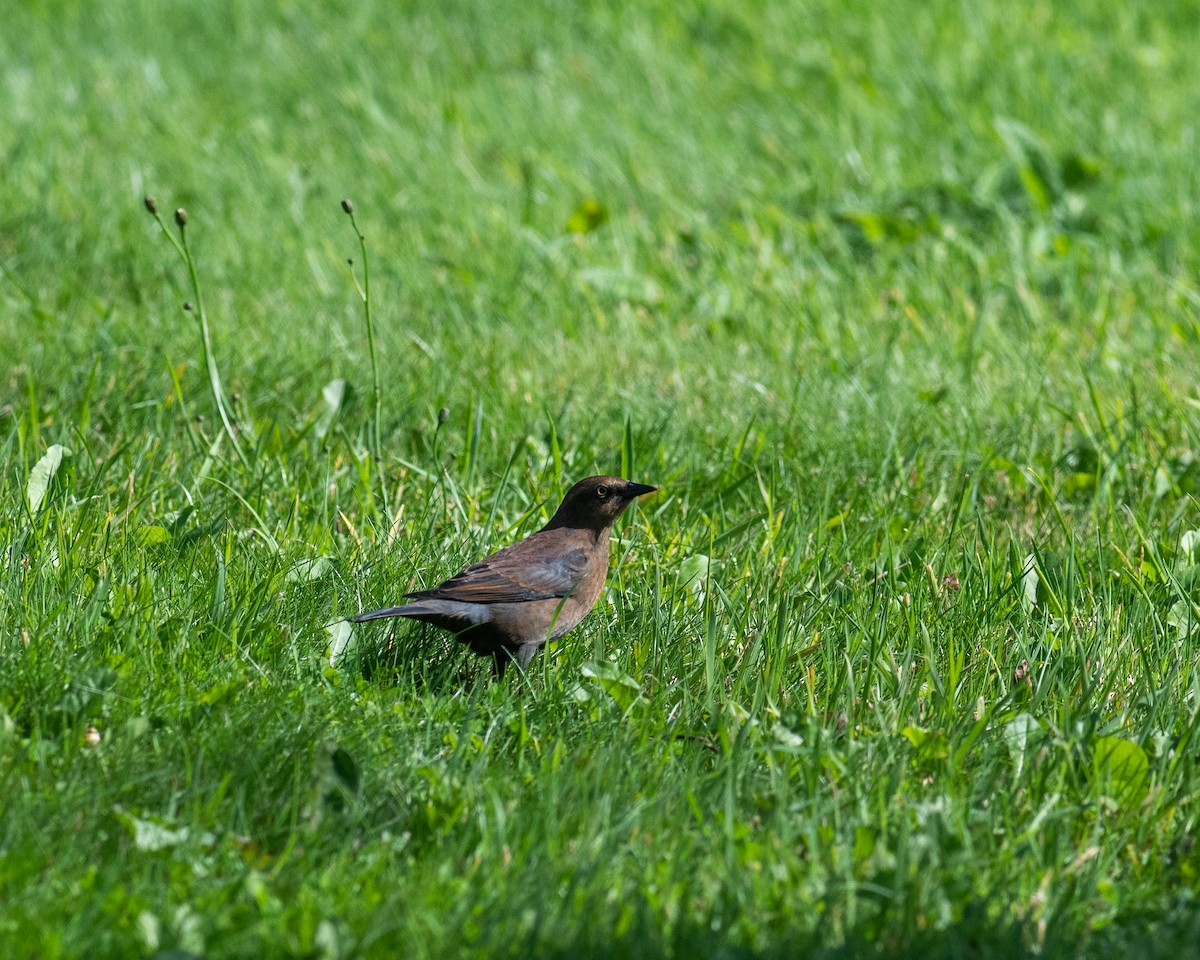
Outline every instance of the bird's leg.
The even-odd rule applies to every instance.
[[[526,671],[532,658],[542,644],[535,643],[526,643],[519,646],[515,658],[522,672]]]
[[[510,661],[515,663],[519,671],[524,674],[533,656],[542,645],[537,643],[526,643],[518,646],[515,651],[503,646],[493,653],[494,676],[497,681],[502,680],[506,667]]]

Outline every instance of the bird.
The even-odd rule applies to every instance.
[[[510,660],[524,672],[535,653],[549,641],[559,639],[580,624],[598,601],[607,576],[611,527],[633,501],[658,489],[614,476],[591,476],[574,483],[547,524],[525,539],[501,549],[432,588],[404,594],[407,604],[359,613],[350,619],[356,623],[396,617],[422,621],[452,633],[476,655],[493,657],[495,678],[501,679]]]

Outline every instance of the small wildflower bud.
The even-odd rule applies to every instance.
[[[86,744],[90,746],[98,745],[101,741],[101,735],[97,728],[90,726],[85,731],[84,739]]]
[[[157,206],[155,198],[149,194],[144,197],[144,204],[146,209],[150,214],[155,215],[157,214]]]
[[[444,424],[449,420],[450,412],[446,406],[439,409],[437,417],[439,425]]]
[[[176,209],[174,215],[175,221],[180,228],[186,226],[187,218],[186,210],[182,207]]]
[[[349,215],[353,213],[354,207],[352,202],[349,198],[341,199],[341,206],[344,212]]]
[[[193,308],[191,302],[184,301],[182,307],[185,312],[191,312]]]

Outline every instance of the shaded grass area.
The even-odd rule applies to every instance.
[[[0,444],[0,950],[15,956],[243,955],[880,956],[1184,956],[1196,943],[1197,664],[1197,325],[1194,7],[901,5],[850,15],[840,5],[232,4],[27,4],[0,38],[5,204],[0,214]],[[340,617],[432,582],[540,526],[572,480],[611,471],[663,487],[621,523],[609,591],[582,627],[503,685],[439,634],[414,627],[331,630]],[[214,407],[187,274],[141,205],[150,193],[165,213],[183,205],[241,461]],[[363,259],[338,201],[351,195],[369,251],[385,456],[374,455],[371,355],[347,259]]]

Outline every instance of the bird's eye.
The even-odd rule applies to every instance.
[[[595,492],[598,498],[602,499],[608,496],[609,491],[607,487],[603,485],[596,486]]]

